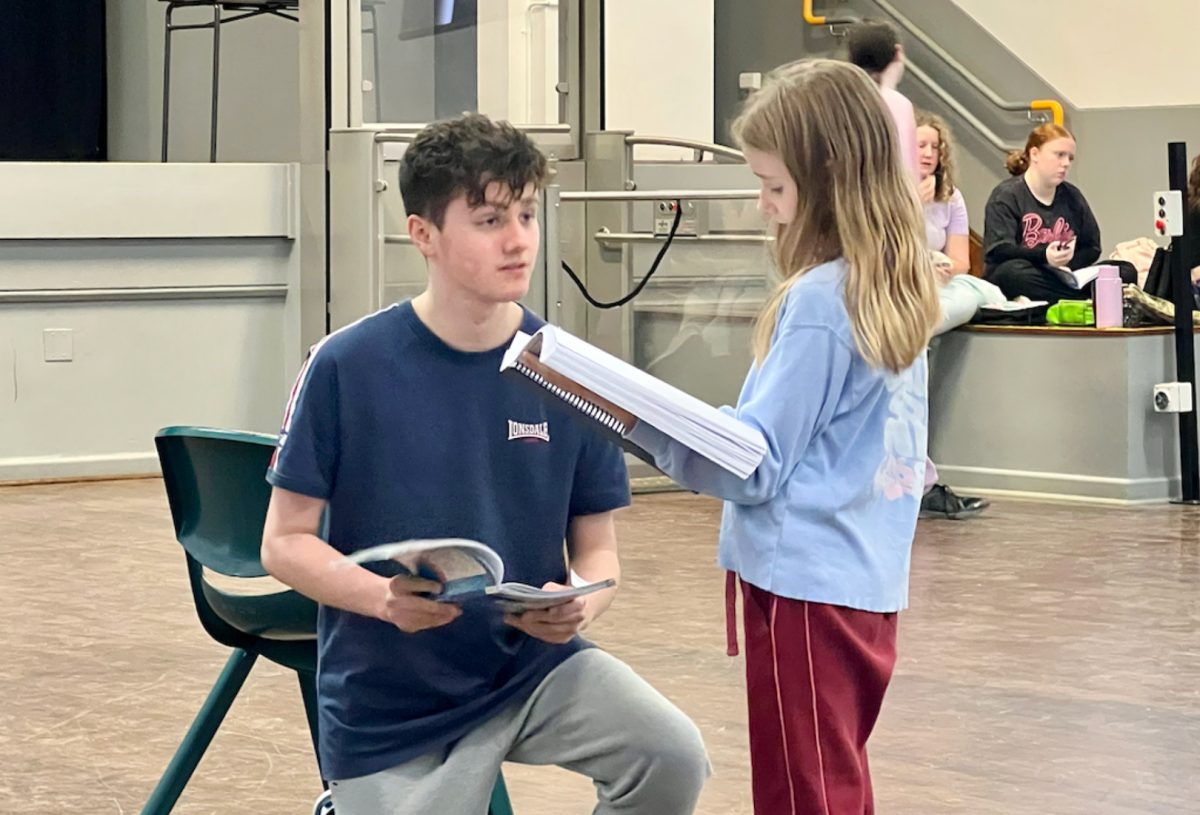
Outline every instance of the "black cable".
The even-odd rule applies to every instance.
[[[564,260],[561,264],[563,269],[578,288],[587,302],[598,309],[610,309],[622,306],[633,300],[640,294],[657,270],[665,254],[671,245],[681,220],[682,212],[682,200],[675,200],[675,214],[672,224],[664,242],[646,274],[634,289],[617,300],[606,303],[595,299],[588,291],[582,281]]]

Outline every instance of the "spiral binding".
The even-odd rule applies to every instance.
[[[561,399],[590,418],[600,423],[608,429],[623,436],[626,430],[624,423],[607,411],[595,404],[553,383],[533,369],[517,361],[513,367],[521,373],[545,389]]]

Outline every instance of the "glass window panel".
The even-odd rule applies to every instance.
[[[560,124],[559,83],[559,0],[360,0],[362,13],[363,119],[369,123],[422,123],[472,110],[520,124]]]

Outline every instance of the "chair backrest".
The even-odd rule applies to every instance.
[[[261,540],[272,489],[264,478],[275,448],[275,438],[269,435],[191,427],[168,427],[160,431],[155,439],[177,538],[185,551],[192,597],[202,626],[218,643],[255,652],[291,669],[311,672],[315,670],[317,603],[276,583],[282,591],[262,591],[261,583],[253,592],[229,591],[231,583],[214,583],[212,572],[236,578],[261,578],[266,574],[261,562]]]
[[[266,574],[260,558],[262,532],[272,489],[264,479],[277,440],[271,435],[190,427],[168,427],[160,431],[155,439],[177,538],[191,557],[213,571],[236,577],[258,577]]]

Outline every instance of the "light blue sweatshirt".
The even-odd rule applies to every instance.
[[[910,554],[923,486],[927,439],[926,355],[898,374],[869,366],[856,349],[842,291],[847,265],[840,259],[812,269],[792,286],[781,308],[771,347],[762,365],[751,367],[735,409],[721,408],[764,434],[769,449],[756,471],[743,481],[641,421],[629,433],[629,439],[653,455],[658,466],[684,487],[725,499],[717,561],[746,581],[779,596],[878,612],[894,612],[907,607]]]

